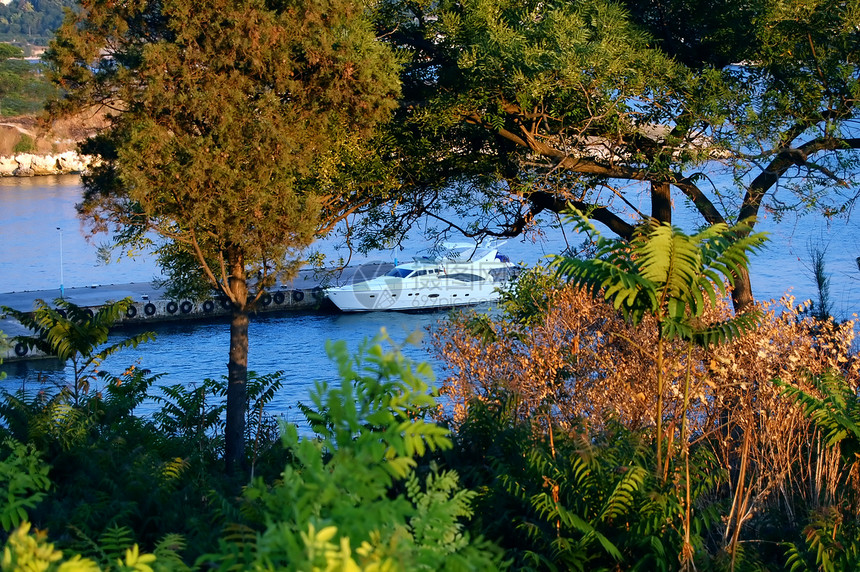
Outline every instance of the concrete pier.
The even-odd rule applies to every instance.
[[[117,325],[144,325],[185,320],[200,320],[229,316],[230,304],[226,298],[215,293],[209,298],[202,300],[169,299],[152,283],[93,285],[86,287],[65,288],[64,298],[79,306],[96,312],[106,302],[130,297],[134,301]],[[339,271],[306,269],[301,272],[290,284],[278,285],[262,296],[255,309],[257,314],[303,310],[316,310],[329,308],[325,295],[324,286],[349,283],[372,278],[385,273],[394,266],[389,263],[371,263],[360,266],[348,267]],[[16,341],[16,336],[27,336],[33,334],[14,319],[3,317],[0,321],[0,330],[7,335],[11,346],[5,351],[0,351],[0,357],[4,362],[47,357]],[[48,290],[0,293],[0,306],[6,306],[24,312],[33,311],[36,307],[36,300],[40,299],[50,303],[60,295],[59,289]]]

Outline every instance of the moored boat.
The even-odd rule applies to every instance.
[[[455,245],[442,257],[416,257],[410,262],[397,265],[385,275],[366,280],[359,280],[347,285],[329,288],[325,291],[329,299],[342,311],[351,312],[394,310],[419,310],[472,305],[499,300],[499,290],[515,273],[517,269],[505,256],[499,253],[497,246],[483,247]]]

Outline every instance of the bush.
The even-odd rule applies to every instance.
[[[103,389],[87,391],[74,401],[69,393],[7,396],[0,406],[9,433],[29,442],[54,465],[50,474],[54,487],[49,496],[36,487],[46,484],[39,471],[22,468],[9,510],[0,505],[3,514],[32,506],[31,521],[52,532],[62,555],[43,533],[30,534],[29,521],[12,532],[4,554],[3,571],[27,564],[55,570],[65,561],[71,569],[187,569],[192,561],[202,568],[235,569],[274,567],[292,570],[331,569],[380,570],[492,570],[502,567],[500,549],[468,533],[465,527],[475,494],[460,487],[457,474],[430,463],[418,464],[425,454],[450,447],[448,431],[429,420],[436,406],[429,365],[409,363],[398,351],[384,351],[378,340],[350,358],[343,343],[330,345],[330,355],[337,361],[342,380],[338,387],[318,384],[310,406],[302,407],[316,436],[300,438],[296,426],[283,426],[282,447],[270,441],[272,424],[262,410],[278,386],[279,376],[250,376],[248,414],[256,418],[247,437],[247,455],[255,461],[255,476],[240,497],[234,494],[241,482],[224,474],[221,457],[223,384],[208,380],[199,388],[165,387],[160,410],[148,420],[132,414],[156,379],[143,369],[131,368],[118,377],[102,374]],[[30,455],[27,461],[38,469],[38,456]],[[6,473],[20,466],[21,454]]]
[[[21,134],[20,138],[13,148],[13,153],[17,154],[22,153],[32,153],[36,148],[33,138],[26,134]]]
[[[450,422],[462,431],[476,402],[491,405],[504,395],[511,422],[539,442],[549,442],[553,433],[597,442],[615,424],[655,447],[658,436],[669,454],[655,474],[679,489],[671,494],[683,499],[681,490],[696,480],[687,476],[683,458],[689,451],[692,472],[696,472],[696,458],[713,459],[714,470],[728,479],[713,492],[723,520],[708,519],[711,528],[697,533],[703,542],[697,549],[728,565],[766,560],[785,563],[784,539],[803,536],[799,533],[822,508],[837,507],[845,514],[857,514],[860,479],[846,479],[851,467],[810,422],[801,406],[783,394],[775,379],[820,396],[812,381],[825,374],[838,376],[855,394],[860,383],[860,362],[852,353],[855,323],[813,320],[790,298],[758,305],[761,318],[756,329],[728,343],[704,347],[677,340],[664,342],[663,434],[656,435],[655,403],[656,396],[655,328],[644,319],[644,327],[634,328],[611,306],[579,290],[540,276],[530,277],[507,298],[502,315],[455,314],[434,334],[435,346],[450,373],[441,386],[454,404]],[[703,315],[703,324],[725,321],[733,314],[723,299]]]
[[[303,408],[316,437],[300,439],[295,426],[286,426],[283,440],[294,459],[285,469],[280,480],[272,486],[257,478],[247,491],[244,513],[263,526],[261,534],[249,544],[223,541],[218,552],[204,559],[207,565],[223,569],[275,568],[289,570],[494,570],[501,566],[501,552],[486,541],[470,538],[460,520],[471,516],[472,493],[459,487],[457,474],[432,465],[422,479],[416,474],[417,462],[425,453],[451,447],[447,430],[427,420],[436,405],[428,383],[432,374],[426,363],[414,366],[398,352],[385,352],[377,339],[351,359],[344,343],[328,345],[329,355],[337,362],[341,380],[338,388],[319,382],[311,395],[312,407]]]
[[[32,444],[26,445],[8,438],[0,446],[0,489],[5,490],[6,494],[0,497],[0,526],[4,532],[8,533],[22,523],[29,520],[27,511],[33,509],[46,495],[50,485],[48,477],[49,467],[42,461],[41,456]]]
[[[457,434],[450,461],[464,476],[464,485],[483,492],[476,501],[475,530],[498,542],[505,550],[514,570],[676,570],[686,549],[695,554],[697,567],[706,566],[710,558],[705,534],[717,524],[719,515],[713,494],[726,479],[713,457],[700,447],[690,461],[691,501],[695,507],[689,540],[684,535],[685,488],[678,486],[685,466],[680,462],[670,466],[668,481],[653,473],[655,451],[651,434],[631,430],[611,421],[602,430],[590,434],[543,424],[545,434],[536,434],[534,424],[518,420],[512,413],[509,399],[502,395],[472,404]]]

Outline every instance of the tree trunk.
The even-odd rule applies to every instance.
[[[651,197],[652,211],[651,216],[661,223],[672,223],[672,215],[671,192],[670,184],[667,182],[661,182],[651,181]]]
[[[727,222],[714,206],[689,179],[681,182],[677,185],[687,197],[694,202],[699,212],[710,226]],[[741,272],[734,276],[734,286],[732,292],[732,302],[736,314],[740,314],[752,309],[754,301],[748,268],[742,268]],[[756,216],[758,204],[748,200],[742,208],[741,216]],[[652,187],[652,209],[654,200],[654,192]],[[752,225],[749,232],[753,231]]]
[[[247,395],[246,387],[247,375],[247,360],[249,344],[248,332],[249,316],[245,309],[234,306],[230,328],[230,349],[228,367],[228,380],[226,410],[225,445],[225,462],[228,473],[232,471],[235,467],[244,465],[244,444],[245,418]]]
[[[249,343],[248,331],[249,319],[247,303],[247,288],[243,257],[239,255],[233,259],[231,275],[229,279],[229,287],[232,300],[232,316],[230,328],[230,348],[229,352],[225,436],[225,465],[228,473],[245,465],[244,447],[245,417],[247,406],[247,370]]]
[[[755,302],[753,297],[749,272],[746,267],[741,267],[737,276],[735,276],[734,286],[732,292],[732,296],[733,306],[736,314],[740,314],[752,309]]]

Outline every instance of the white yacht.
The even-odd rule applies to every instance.
[[[326,292],[329,299],[342,311],[353,312],[391,310],[417,310],[472,305],[499,299],[499,288],[515,275],[517,268],[505,256],[498,253],[498,246],[476,247],[472,245],[453,245],[444,256],[436,258],[416,257],[410,262],[397,265],[385,275],[366,280],[360,280],[348,285],[328,288]]]

